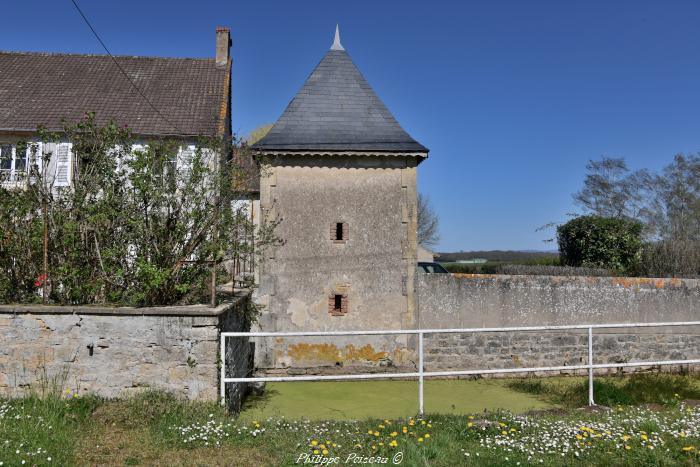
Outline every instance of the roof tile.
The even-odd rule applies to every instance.
[[[0,131],[34,131],[39,125],[51,130],[63,129],[62,119],[71,124],[83,118],[86,112],[94,112],[97,124],[102,125],[112,120],[121,125],[127,125],[137,135],[215,136],[224,127],[220,110],[224,99],[228,99],[228,67],[216,66],[215,59],[167,58],[119,56],[114,58],[148,99],[167,120],[151,107],[118,69],[111,57],[103,55],[50,54],[44,53],[0,52]]]
[[[254,148],[265,150],[308,150],[410,152],[429,152],[426,148],[412,138],[399,124],[370,86],[344,50],[329,50],[267,135],[255,144]]]

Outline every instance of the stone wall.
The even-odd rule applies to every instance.
[[[678,321],[700,321],[700,280],[628,278],[422,274],[417,279],[416,288],[420,327],[424,329],[490,327]],[[425,342],[425,367],[426,371],[507,368],[587,364],[587,330],[514,333],[486,333],[466,335],[448,334],[427,334]],[[617,363],[634,361],[700,359],[700,326],[678,328],[643,328],[624,330],[594,330],[594,345],[595,363]]]
[[[230,302],[213,309],[203,305],[176,307],[141,308],[71,307],[31,305],[0,305],[0,391],[0,395],[12,397],[55,390],[97,394],[108,398],[125,396],[149,388],[165,390],[190,399],[217,400],[219,393],[219,332],[247,330],[241,312],[248,300],[247,296],[241,296]],[[239,339],[228,344],[227,359],[235,374],[246,374],[249,350],[248,343]],[[231,386],[229,390],[233,406],[237,406],[245,388]]]

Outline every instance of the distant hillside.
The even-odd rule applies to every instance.
[[[478,259],[478,258],[485,259],[491,262],[503,262],[507,263],[531,261],[540,258],[558,258],[559,254],[555,251],[523,251],[501,250],[493,250],[491,251],[473,251],[445,253],[439,253],[438,261],[443,262],[453,262],[461,260]]]

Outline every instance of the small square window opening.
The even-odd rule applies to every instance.
[[[348,223],[342,222],[335,222],[330,224],[330,240],[334,243],[340,244],[348,242],[349,237],[349,228]]]
[[[343,240],[343,224],[341,223],[336,223],[335,238],[335,240]]]
[[[347,295],[334,293],[329,296],[329,314],[332,316],[342,316],[348,313],[348,304]]]

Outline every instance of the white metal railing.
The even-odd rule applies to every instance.
[[[675,360],[594,364],[593,339],[593,329],[611,329],[657,327],[700,326],[700,321],[681,322],[631,323],[573,325],[503,327],[483,328],[441,329],[388,330],[272,332],[221,332],[220,337],[220,355],[221,359],[220,380],[220,404],[225,405],[225,383],[345,380],[412,378],[418,378],[419,385],[419,413],[424,414],[424,400],[423,393],[425,377],[458,376],[488,374],[502,374],[587,369],[589,384],[589,405],[595,405],[593,386],[593,370],[598,369],[688,364],[700,364],[700,359]],[[332,375],[267,376],[257,377],[226,377],[226,361],[225,356],[226,338],[233,337],[301,337],[354,336],[383,335],[418,335],[418,371],[401,373],[376,373]],[[423,353],[423,340],[425,334],[465,334],[507,332],[562,331],[567,330],[588,330],[588,360],[586,364],[537,367],[435,371],[424,371]]]

